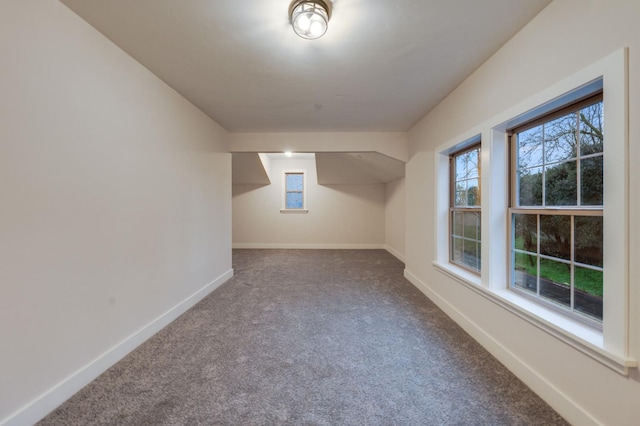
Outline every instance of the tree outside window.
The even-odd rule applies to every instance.
[[[512,287],[596,321],[602,321],[603,273],[603,161],[604,154],[603,103],[600,95],[589,100],[542,119],[533,125],[515,130],[512,139],[515,160],[511,215],[512,231]]]

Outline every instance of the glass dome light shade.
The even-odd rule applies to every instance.
[[[326,33],[330,16],[330,8],[326,1],[318,0],[295,0],[290,7],[290,15],[291,23],[295,33],[299,36],[306,39],[318,39]]]

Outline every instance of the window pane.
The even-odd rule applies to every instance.
[[[302,209],[303,207],[303,194],[298,192],[294,193],[287,193],[286,196],[286,208],[289,209]]]
[[[598,156],[581,160],[581,204],[587,206],[603,206],[603,156]]]
[[[477,244],[475,240],[470,240],[464,239],[464,254],[463,263],[473,269],[479,270],[479,256],[477,252]]]
[[[452,261],[458,263],[463,263],[463,239],[455,237],[452,237]]]
[[[520,169],[542,165],[542,125],[519,133],[517,136],[518,140],[518,168]]]
[[[299,173],[287,173],[286,176],[286,191],[303,191],[303,174]]]
[[[463,229],[464,231],[463,224],[463,214],[460,212],[454,212],[456,211],[452,212],[453,218],[452,234],[458,236],[463,236]]]
[[[581,155],[586,155],[603,152],[603,132],[604,114],[603,103],[602,101],[587,107],[579,111],[580,121],[580,133]]]
[[[547,206],[558,206],[577,205],[577,186],[576,165],[575,161],[567,162],[545,167],[545,197]]]
[[[576,216],[574,220],[575,257],[575,261],[584,264],[601,267],[603,266],[603,218],[600,216]]]
[[[467,206],[480,206],[481,200],[480,202],[479,179],[475,178],[477,179],[472,179],[468,180],[467,185],[468,185],[467,190]]]
[[[479,237],[480,221],[480,213],[472,212],[459,212],[457,211],[452,213],[452,261],[476,270],[480,269]]]
[[[574,112],[565,116],[556,119],[549,122],[544,125],[545,142],[544,147],[546,164],[567,160],[576,157],[576,151],[577,143],[576,139],[577,131],[577,116]]]
[[[476,178],[480,176],[479,167],[479,149],[480,148],[467,152],[467,172],[468,178]]]
[[[603,305],[602,301],[603,291],[603,272],[579,267],[575,267],[574,278],[575,278],[574,307],[576,310],[598,319],[602,320],[602,315]]]
[[[514,214],[514,240],[516,249],[525,250],[533,253],[537,252],[537,215],[521,214]]]
[[[536,256],[515,252],[514,279],[514,286],[536,293],[537,293],[537,263]]]
[[[467,163],[467,158],[466,154],[460,154],[455,157],[455,180],[458,181],[464,180],[468,178],[466,163]]]
[[[540,253],[546,255],[568,260],[570,260],[571,252],[571,217],[558,215],[540,215]]]
[[[466,185],[466,181],[464,181],[456,183],[455,194],[454,206],[458,207],[462,206],[466,206],[467,198]]]
[[[540,295],[555,302],[566,306],[570,306],[570,284],[571,280],[570,265],[563,263],[547,259],[540,259]]]
[[[542,167],[537,167],[535,168],[519,170],[519,206],[542,206]]]
[[[460,213],[463,215],[464,229],[464,237],[474,240],[478,238],[477,235],[477,229],[479,228],[480,224],[479,218],[479,214],[475,213]]]

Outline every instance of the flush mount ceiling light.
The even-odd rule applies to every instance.
[[[322,37],[327,30],[329,20],[331,16],[331,3],[327,0],[294,0],[291,4],[289,10],[290,21],[295,33],[301,37],[307,39],[316,39]]]

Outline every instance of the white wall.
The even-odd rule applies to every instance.
[[[405,260],[405,177],[386,184],[385,189],[385,245],[387,250],[403,261]]]
[[[407,271],[422,282],[432,294],[438,294],[437,301],[504,363],[573,424],[597,424],[626,425],[637,424],[640,413],[640,374],[636,368],[626,377],[616,372],[434,269],[430,263],[435,257],[435,204],[434,148],[464,134],[497,115],[623,47],[629,47],[629,99],[630,123],[629,132],[630,188],[640,187],[640,172],[634,163],[640,156],[640,28],[637,21],[640,16],[640,2],[633,0],[555,0],[528,25],[433,110],[410,131],[410,160],[407,166],[406,185],[407,210],[406,257]],[[640,225],[633,219],[629,226],[630,289],[631,323],[637,324],[640,305],[640,266],[636,260],[640,258]],[[629,200],[629,217],[640,218],[640,195],[632,190]],[[633,353],[640,354],[640,338],[637,325],[630,338]]]
[[[231,275],[231,161],[224,130],[56,0],[2,0],[0,26],[0,218],[0,423],[19,424],[33,423],[154,332]]]
[[[275,159],[271,161],[271,185],[262,186],[252,185],[233,185],[233,247],[282,247],[286,248],[303,247],[354,248],[358,247],[383,248],[385,240],[385,184],[343,185],[317,185],[315,159]],[[307,214],[297,214],[281,213],[283,186],[282,178],[283,170],[304,169],[307,173]]]

